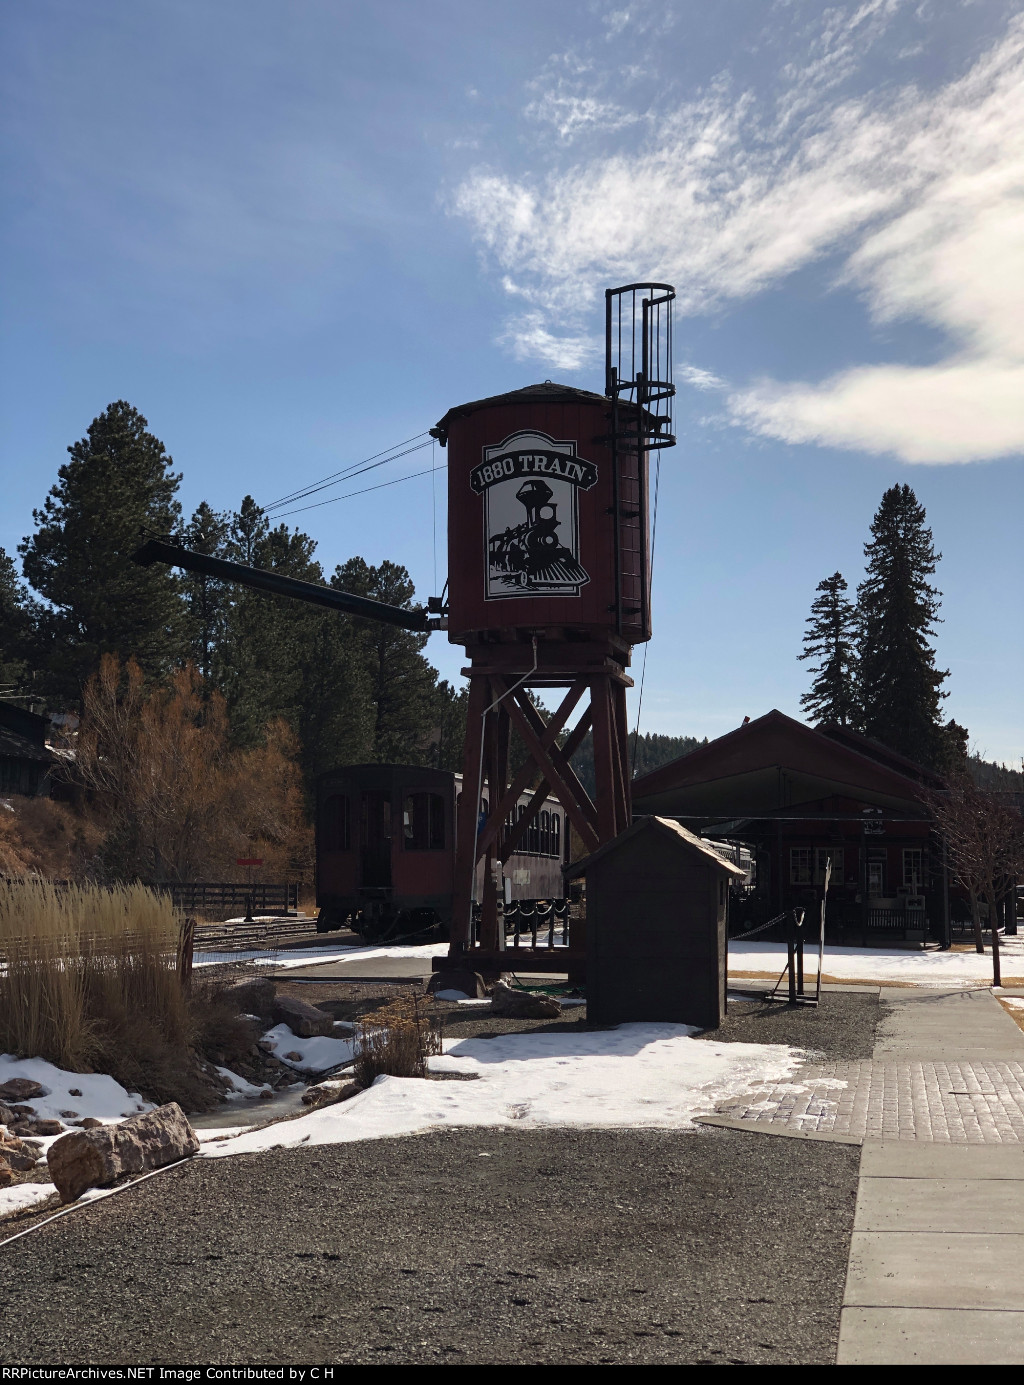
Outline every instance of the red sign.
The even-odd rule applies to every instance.
[[[236,858],[236,866],[261,867],[264,863],[263,858]]]

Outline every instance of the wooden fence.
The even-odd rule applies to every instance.
[[[196,882],[182,883],[160,882],[147,885],[155,891],[170,894],[175,907],[183,912],[207,917],[214,916],[221,920],[234,915],[243,915],[249,913],[267,915],[285,915],[298,910],[298,883],[253,883]]]

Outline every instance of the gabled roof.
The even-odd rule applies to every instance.
[[[920,801],[921,783],[936,780],[924,769],[854,733],[832,734],[805,725],[775,709],[634,781],[631,791],[636,811],[713,818],[759,817],[783,807],[838,796],[860,799],[925,817]]]
[[[876,740],[837,723],[830,723],[817,728],[820,733],[878,762],[889,766],[911,778],[935,788],[943,788],[944,782],[941,776]]]
[[[628,829],[587,856],[563,870],[567,880],[584,873],[593,863],[619,850],[626,842],[642,833],[656,832],[668,836],[683,850],[697,855],[703,864],[715,867],[722,874],[744,877],[745,871],[722,858],[709,844],[678,823],[667,818],[656,816],[638,817]]]

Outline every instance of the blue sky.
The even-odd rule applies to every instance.
[[[36,0],[3,8],[3,284],[0,544],[13,553],[71,444],[111,399],[126,398],[145,414],[183,472],[182,504],[234,508],[247,491],[264,503],[431,426],[451,405],[548,377],[599,390],[603,287],[650,276],[677,284],[678,447],[663,457],[655,577],[655,637],[649,648],[642,730],[715,736],[775,706],[796,715],[809,674],[796,657],[815,584],[837,568],[857,584],[869,521],[886,486],[907,480],[926,507],[942,559],[939,665],[951,669],[947,707],[989,757],[1021,760],[1024,627],[1020,601],[1024,431],[1024,12],[1006,0],[874,0],[826,7],[811,0],[633,3],[287,0]],[[405,562],[424,598],[445,579],[443,472],[293,516],[316,538],[325,569],[354,555]],[[432,635],[429,654],[446,677],[458,673],[460,653]],[[430,466],[429,449],[384,468],[388,480]]]

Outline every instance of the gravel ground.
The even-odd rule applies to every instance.
[[[0,1363],[310,1363],[832,1363],[834,1356],[857,1182],[857,1149],[704,1127],[698,1132],[444,1131],[403,1139],[193,1163],[71,1217],[0,1252]],[[733,999],[723,1027],[705,1036],[718,1042],[785,1043],[837,1057],[869,1057],[882,1007],[872,994],[825,993],[817,1010]],[[550,1021],[500,1019],[478,1009],[436,1001],[451,1038],[529,1031],[587,1029],[585,1006]],[[351,1017],[396,996],[396,985],[331,985],[304,998]]]
[[[708,1128],[700,1132],[444,1131],[409,1138],[196,1162],[93,1205],[0,1253],[0,1361],[5,1363],[484,1364],[833,1363],[854,1209],[859,1150]]]
[[[847,1059],[871,1058],[873,1052],[875,1031],[886,1008],[875,993],[823,992],[820,1006],[791,1008],[786,1004],[768,1003],[762,1000],[729,1000],[727,1017],[720,1029],[706,1032],[698,1037],[718,1041],[792,1045],[831,1057]]]

